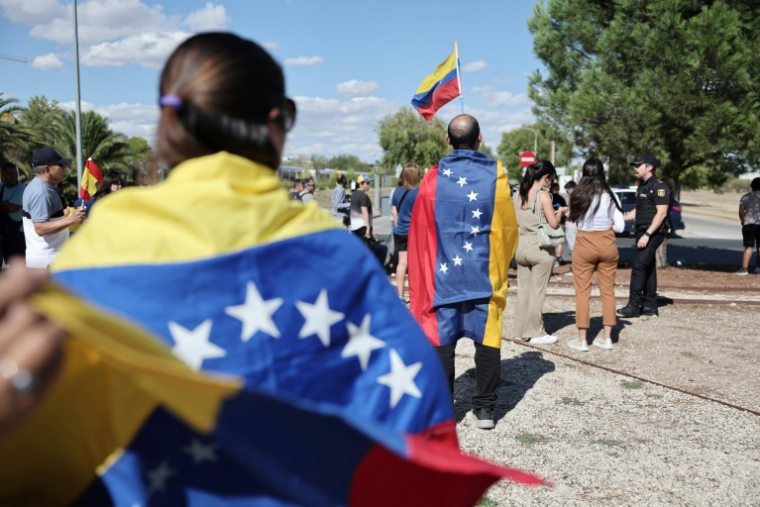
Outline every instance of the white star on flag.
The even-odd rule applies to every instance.
[[[347,358],[352,356],[356,356],[360,363],[362,370],[366,370],[372,351],[378,349],[385,347],[385,342],[371,335],[370,330],[371,317],[368,313],[363,319],[360,328],[349,321],[346,323],[349,334],[349,341],[343,349],[341,353],[341,358]]]
[[[329,348],[330,342],[330,327],[344,319],[344,313],[334,311],[329,308],[327,290],[323,288],[314,304],[298,301],[295,304],[300,313],[306,320],[299,333],[299,338],[303,339],[316,334],[324,346]]]
[[[476,234],[480,233],[479,227],[477,226],[472,226],[471,229],[471,234],[475,235]]]
[[[405,364],[395,349],[391,349],[390,354],[391,372],[378,378],[377,382],[387,386],[391,389],[390,404],[390,408],[394,408],[403,396],[405,394],[420,398],[421,393],[414,381],[414,379],[422,367],[422,362],[418,362],[408,366]]]
[[[463,259],[458,256],[458,255],[453,258],[454,264],[456,266],[462,265],[462,263]]]
[[[472,211],[473,217],[473,218],[477,219],[481,218],[480,217],[483,213],[478,209],[474,211]]]
[[[168,322],[169,330],[175,343],[172,349],[173,354],[193,369],[200,370],[202,364],[205,359],[212,358],[217,358],[226,356],[226,350],[209,341],[212,325],[212,319],[207,319],[192,330],[187,329],[175,322]]]
[[[458,184],[460,185],[460,188],[464,188],[462,187],[467,184],[467,182],[466,177],[460,177],[457,183]]]
[[[184,452],[191,455],[195,465],[199,464],[205,461],[216,462],[218,458],[216,454],[216,445],[212,444],[204,445],[200,440],[193,438],[190,445],[182,448]]]
[[[444,176],[450,177],[452,173],[452,171],[450,169],[446,169],[442,172]]]
[[[468,242],[465,242],[464,247],[465,250],[469,252],[473,250],[473,248],[472,243]]]
[[[449,268],[448,268],[446,263],[441,263],[440,266],[439,271],[444,273],[445,274],[446,274]]]
[[[147,472],[147,476],[150,484],[149,483],[148,496],[157,491],[163,492],[165,489],[167,479],[172,475],[176,475],[176,471],[170,468],[167,460],[163,460],[158,467]]]
[[[264,301],[258,290],[253,282],[249,282],[247,286],[246,299],[244,304],[226,307],[224,312],[241,321],[243,325],[241,333],[241,341],[246,342],[259,330],[264,332],[275,338],[280,338],[280,333],[272,319],[272,316],[283,303],[283,299],[277,298]]]
[[[470,202],[476,200],[478,195],[479,194],[474,192],[474,191],[470,191],[472,192],[466,196],[469,198]]]

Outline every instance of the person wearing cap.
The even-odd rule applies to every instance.
[[[54,149],[46,147],[35,151],[32,158],[34,177],[25,190],[23,197],[22,216],[26,245],[26,263],[28,267],[39,268],[47,268],[54,261],[63,245],[69,239],[69,226],[82,223],[86,217],[84,209],[69,210],[65,207],[57,190],[56,186],[64,181],[67,167],[72,159],[64,158]]]
[[[658,316],[657,296],[656,251],[665,239],[667,218],[671,197],[670,187],[655,176],[654,171],[659,165],[659,161],[651,155],[641,155],[631,164],[640,183],[636,193],[636,207],[624,216],[625,221],[635,219],[636,252],[633,260],[628,304],[616,312],[621,316],[628,318],[641,316]]]

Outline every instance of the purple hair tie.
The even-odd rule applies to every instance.
[[[184,104],[184,101],[176,95],[165,95],[160,98],[159,103],[162,106],[171,107],[177,109],[181,108]]]

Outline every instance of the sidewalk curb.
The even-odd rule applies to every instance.
[[[685,207],[681,210],[684,212],[697,214],[722,218],[739,221],[738,217],[727,215],[710,212],[687,209]]]

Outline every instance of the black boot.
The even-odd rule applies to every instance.
[[[617,314],[623,317],[628,318],[639,317],[641,313],[641,310],[639,306],[629,304],[618,310],[617,309]]]

